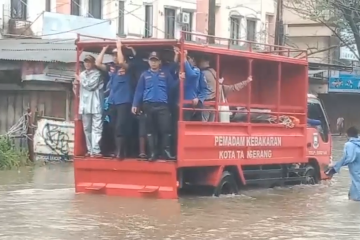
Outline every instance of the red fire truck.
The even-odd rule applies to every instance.
[[[216,196],[223,194],[236,194],[248,185],[260,185],[268,187],[289,183],[299,183],[314,184],[327,177],[323,173],[330,162],[331,154],[331,137],[327,118],[322,103],[314,96],[308,95],[308,64],[306,51],[284,47],[214,37],[198,34],[192,34],[192,38],[211,39],[211,45],[203,41],[190,42],[179,40],[137,39],[138,40],[124,39],[122,44],[132,46],[138,51],[150,51],[168,48],[179,47],[181,54],[188,50],[198,54],[208,54],[212,56],[218,79],[224,78],[224,84],[234,84],[252,75],[253,81],[239,92],[229,95],[226,102],[221,101],[218,96],[214,102],[206,102],[207,105],[212,105],[217,117],[215,122],[182,121],[183,109],[179,109],[179,119],[177,127],[177,161],[158,160],[154,162],[142,161],[136,158],[129,158],[122,161],[105,157],[97,158],[85,157],[86,149],[82,124],[78,114],[78,97],[76,97],[74,163],[76,193],[97,193],[128,197],[149,197],[169,199],[177,198],[182,190],[194,188],[201,189],[211,189],[212,194]],[[103,46],[115,47],[117,41],[104,39],[90,40],[79,35],[77,42],[77,71],[79,71],[81,62],[80,56],[82,52],[100,52]],[[184,106],[182,82],[180,79],[180,106]],[[225,108],[229,118],[226,122],[220,117]],[[308,119],[317,120],[318,124],[312,127],[308,123]]]

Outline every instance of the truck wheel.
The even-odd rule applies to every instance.
[[[318,181],[316,171],[314,167],[310,165],[309,164],[306,168],[306,169],[303,176],[304,176],[305,179],[302,182],[302,184],[314,185],[318,183]]]
[[[237,194],[238,192],[238,187],[234,177],[233,176],[230,172],[226,171],[224,171],[221,178],[220,182],[214,190],[214,196],[219,197],[220,195]]]

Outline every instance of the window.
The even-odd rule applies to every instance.
[[[125,30],[124,32],[125,27],[124,16],[126,15],[124,14],[125,8],[124,1],[119,1],[119,5],[118,22],[118,35],[125,35]]]
[[[274,36],[273,38],[272,34],[275,30],[274,21],[274,16],[272,15],[268,15],[267,13],[266,17],[265,30],[264,36],[265,34],[265,43],[270,44],[274,44]]]
[[[45,5],[45,11],[50,12],[51,12],[51,0],[46,0]]]
[[[89,8],[88,12],[90,16],[91,17],[99,19],[103,18],[102,17],[102,0],[89,0]]]
[[[182,12],[189,15],[189,23],[182,23],[182,29],[183,31],[192,32],[193,24],[193,13],[191,12]],[[192,39],[192,35],[190,34],[186,34],[185,36],[185,40],[187,41],[191,41]]]
[[[145,5],[145,29],[144,36],[145,38],[149,38],[152,37],[153,27],[153,6],[151,5]]]
[[[251,19],[247,19],[247,40],[250,41],[254,41],[255,43],[256,39],[256,20]]]
[[[321,121],[321,126],[318,130],[322,139],[324,142],[328,142],[329,140],[329,127],[326,115],[325,116],[325,112],[320,101],[316,100],[312,100],[308,102],[308,118],[317,120]]]
[[[175,9],[165,8],[165,38],[168,39],[174,39],[175,37],[175,20],[176,14]]]
[[[233,39],[240,39],[241,37],[241,30],[241,17],[237,16],[233,16],[231,17],[230,18],[230,38]],[[239,41],[237,40],[233,40],[232,43],[234,45],[239,45]]]
[[[17,19],[26,20],[27,18],[27,0],[11,0],[11,18],[13,19]]]
[[[71,13],[70,11],[71,15],[81,16],[80,15],[80,0],[72,0],[71,3]]]

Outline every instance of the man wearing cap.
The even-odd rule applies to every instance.
[[[79,113],[82,117],[83,126],[85,135],[88,154],[92,156],[100,155],[101,152],[100,147],[100,143],[102,134],[103,122],[102,116],[103,90],[103,80],[101,76],[101,72],[95,68],[95,59],[92,55],[87,55],[84,60],[85,70],[78,75],[76,75],[75,84],[80,84],[79,95],[80,100],[79,105]]]
[[[141,75],[137,85],[132,107],[132,113],[137,114],[140,103],[142,102],[143,109],[146,121],[146,128],[149,151],[150,151],[149,160],[153,161],[157,159],[156,153],[157,147],[155,143],[157,131],[160,133],[162,145],[161,144],[162,153],[162,157],[168,160],[173,160],[176,158],[171,154],[170,147],[170,141],[171,137],[170,133],[171,129],[170,124],[171,118],[168,105],[169,93],[171,89],[176,83],[176,82],[168,71],[164,71],[160,68],[161,62],[157,52],[151,52],[149,58],[149,62],[150,68]]]
[[[120,39],[118,39],[116,45],[116,50],[113,50],[114,58],[114,63],[109,65],[105,65],[102,63],[104,55],[108,47],[104,47],[97,59],[96,66],[100,69],[108,72],[111,77],[107,86],[109,90],[109,96],[108,100],[110,111],[110,122],[111,122],[115,137],[115,147],[116,145],[115,157],[121,160],[125,158],[125,149],[126,139],[129,135],[129,129],[131,118],[131,105],[133,92],[131,86],[131,75],[129,69],[129,64],[125,60],[122,50],[122,44]]]

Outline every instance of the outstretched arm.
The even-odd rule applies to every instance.
[[[341,160],[335,163],[335,164],[333,167],[337,174],[338,172],[339,174],[341,167],[346,166],[352,163],[356,160],[356,150],[357,146],[354,144],[350,142],[346,142],[348,143],[345,143],[343,156]]]
[[[231,85],[222,85],[225,93],[227,95],[229,93],[239,91],[249,84],[252,80],[252,76],[249,76],[247,80],[242,81],[239,83]]]

